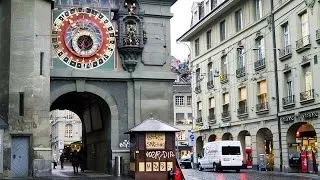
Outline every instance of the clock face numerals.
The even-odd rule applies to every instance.
[[[74,68],[87,70],[96,68],[107,62],[114,52],[115,46],[115,32],[111,22],[109,20],[104,14],[90,8],[73,8],[60,14],[54,21],[52,32],[52,41],[53,47],[59,59],[63,61],[66,64]]]

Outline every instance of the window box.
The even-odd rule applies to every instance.
[[[222,74],[218,77],[220,77],[220,83],[223,84],[227,83],[228,82],[228,78],[227,74]]]
[[[300,93],[300,102],[301,104],[305,104],[310,103],[315,101],[314,96],[314,89],[313,89],[303,92]]]
[[[211,124],[215,124],[216,122],[215,115],[209,115],[208,118],[208,123]]]
[[[289,97],[282,98],[283,108],[288,108],[296,106],[295,105],[295,96],[293,95],[291,96],[287,96]]]
[[[310,37],[310,35],[308,35],[296,41],[296,51],[299,53],[311,48]]]
[[[238,113],[238,117],[247,117],[248,115],[247,105],[246,104],[246,100],[242,100],[244,101],[239,101],[239,107],[237,111]]]
[[[196,124],[198,124],[202,125],[203,124],[202,117],[200,117],[196,119]]]
[[[282,61],[286,60],[287,59],[292,57],[291,46],[292,45],[290,45],[286,46],[284,49],[280,49],[279,52],[279,60]]]
[[[196,86],[195,89],[195,93],[197,94],[201,92],[201,87],[200,86]]]

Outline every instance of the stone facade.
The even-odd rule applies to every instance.
[[[274,62],[274,51],[272,31],[271,5],[269,1],[233,1],[220,1],[211,7],[211,1],[203,1],[201,7],[197,2],[193,8],[193,23],[190,29],[177,40],[190,41],[192,50],[191,63],[193,73],[192,84],[193,107],[196,114],[195,125],[198,137],[195,149],[197,153],[201,153],[203,143],[214,140],[225,140],[229,139],[240,140],[243,146],[251,146],[254,166],[258,164],[259,154],[266,154],[273,157],[269,164],[274,164],[273,169],[280,170],[282,152],[282,171],[294,171],[289,166],[289,160],[287,135],[288,131],[296,132],[299,127],[297,122],[312,124],[318,134],[318,119],[314,116],[311,121],[303,119],[305,111],[316,111],[319,107],[317,94],[319,89],[319,84],[311,78],[312,90],[312,97],[309,97],[311,91],[305,92],[306,82],[303,67],[310,65],[312,77],[317,77],[317,57],[320,53],[312,47],[317,47],[319,42],[316,35],[320,26],[317,17],[319,10],[319,3],[314,1],[309,7],[304,1],[274,1],[273,6],[275,18],[276,46],[277,67],[278,77],[276,80]],[[310,35],[310,43],[304,44],[306,40],[301,40],[301,15],[307,11],[308,24]],[[283,102],[287,103],[287,92],[287,82],[285,74],[292,71],[295,101],[283,106]],[[283,27],[287,22],[290,26],[290,43],[291,47],[284,48],[284,34]],[[280,118],[287,115],[294,114],[294,122],[285,123],[282,121],[279,128],[277,118],[277,113]],[[275,80],[279,83],[279,99],[277,98]],[[280,103],[280,113],[277,112],[277,104],[278,99]],[[302,47],[296,48],[296,43],[302,43]],[[270,147],[271,150],[265,150],[265,146]],[[281,139],[282,150],[279,143],[279,139]],[[300,92],[303,99],[300,103]],[[284,55],[282,49],[286,49]]]
[[[51,1],[39,0],[22,1],[18,0],[0,1],[1,16],[4,20],[1,25],[1,65],[0,94],[1,114],[8,122],[9,128],[5,129],[4,136],[3,162],[4,176],[15,176],[12,170],[11,137],[27,136],[30,141],[29,162],[27,167],[29,176],[45,176],[51,173],[52,152],[50,146],[50,138],[48,130],[50,126],[49,111],[57,109],[67,109],[76,113],[84,123],[83,141],[86,146],[88,167],[96,171],[112,174],[115,156],[121,155],[127,163],[129,159],[129,149],[119,145],[130,137],[124,133],[145,119],[152,113],[156,117],[173,125],[173,105],[172,96],[173,90],[172,83],[176,77],[170,71],[170,17],[171,19],[170,6],[176,1],[172,0],[160,1],[144,0],[136,3],[142,11],[144,30],[148,35],[140,58],[135,66],[135,70],[131,72],[122,67],[122,59],[116,50],[110,62],[100,68],[87,71],[73,69],[61,63],[51,51],[50,37],[51,31]],[[123,7],[125,1],[104,1],[109,3],[110,14],[116,12],[117,8]],[[73,5],[68,5],[69,8],[78,5],[80,1],[63,1],[67,3],[73,2]],[[59,5],[62,1],[55,1],[54,5]],[[113,25],[117,28],[117,21],[115,20]],[[82,4],[88,6],[97,7],[96,5]],[[58,12],[63,6],[57,7]]]

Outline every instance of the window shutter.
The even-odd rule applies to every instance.
[[[260,90],[260,94],[264,94],[267,93],[267,87],[266,80],[262,80],[264,81],[260,81],[259,84],[260,88],[259,86],[260,89],[258,90]]]

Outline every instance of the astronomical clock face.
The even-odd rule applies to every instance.
[[[115,32],[111,22],[109,20],[104,14],[90,8],[73,8],[60,14],[54,21],[52,32],[52,42],[54,50],[59,58],[61,60],[66,64],[74,68],[86,70],[96,68],[107,62],[114,52],[115,46]]]

